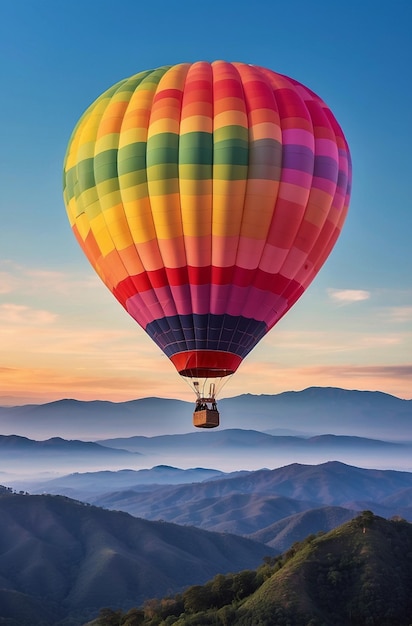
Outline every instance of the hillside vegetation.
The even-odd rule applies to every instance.
[[[98,618],[87,626],[132,626],[141,625],[150,626],[219,625],[232,626],[372,626],[409,626],[412,622],[412,525],[401,519],[389,521],[373,515],[370,511],[364,511],[360,516],[324,535],[308,537],[305,541],[296,544],[280,557],[267,558],[265,564],[257,569],[224,576],[219,575],[205,585],[192,586],[177,596],[150,601],[126,614],[110,609],[103,609]]]

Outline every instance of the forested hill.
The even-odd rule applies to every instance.
[[[94,616],[104,604],[126,609],[143,602],[145,598],[159,597],[167,593],[175,593],[196,582],[203,583],[219,572],[239,571],[247,567],[257,567],[265,555],[276,554],[270,547],[239,536],[211,532],[188,526],[184,527],[160,521],[154,522],[136,518],[126,513],[106,510],[83,504],[62,496],[15,494],[9,489],[0,486],[0,625],[11,626],[78,626]]]
[[[309,537],[304,541],[295,545],[281,557],[267,558],[265,564],[256,570],[225,576],[219,575],[205,585],[189,587],[184,593],[171,598],[149,602],[126,615],[110,610],[102,610],[99,617],[87,626],[102,626],[126,624],[193,626],[204,625],[249,626],[254,623],[263,626],[322,626],[326,624],[336,626],[364,626],[368,624],[375,626],[407,626],[412,623],[412,524],[400,519],[389,521],[373,515],[370,511],[364,511],[360,516],[324,535]]]

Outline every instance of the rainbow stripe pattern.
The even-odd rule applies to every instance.
[[[351,164],[347,142],[331,111],[317,95],[293,79],[258,66],[218,61],[160,67],[122,80],[100,96],[84,113],[70,139],[64,165],[64,198],[72,230],[94,269],[124,308],[153,339],[184,376],[222,376],[233,373],[259,340],[276,324],[305,291],[329,255],[341,231],[348,209],[351,180]]]

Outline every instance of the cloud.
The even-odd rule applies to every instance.
[[[323,375],[327,374],[339,378],[356,377],[360,378],[365,377],[392,378],[412,379],[412,364],[398,364],[394,365],[361,365],[357,366],[351,365],[321,366],[310,368],[312,372]]]
[[[337,329],[311,331],[306,329],[293,331],[280,330],[265,338],[264,342],[255,349],[255,354],[260,353],[260,359],[265,352],[269,362],[273,362],[275,358],[280,361],[293,357],[294,360],[311,359],[333,354],[336,358],[337,353],[346,353],[353,352],[355,356],[361,351],[403,345],[412,338],[409,332],[391,332],[387,330],[380,332],[373,328],[357,328]]]
[[[0,294],[7,294],[12,292],[15,288],[16,287],[15,280],[12,275],[8,272],[2,271],[0,271]]]
[[[99,280],[91,268],[89,273],[83,274],[77,274],[39,268],[31,268],[6,260],[0,260],[0,295],[13,292],[18,292],[24,297],[49,294],[60,295],[73,295],[85,292],[95,287],[102,288]]]
[[[328,289],[327,291],[330,299],[341,304],[349,304],[366,300],[370,299],[370,292],[365,290],[354,290],[346,289],[342,290],[334,289]]]
[[[25,288],[32,293],[40,289],[44,292],[50,292],[59,295],[73,295],[84,294],[84,291],[95,287],[102,288],[102,286],[96,275],[92,273],[85,275],[79,275],[50,270],[34,269],[24,268],[23,276],[25,283]]]
[[[391,307],[383,313],[389,320],[397,323],[401,323],[408,322],[412,321],[412,306],[401,306],[397,307]]]
[[[49,311],[43,310],[36,310],[24,305],[20,305],[9,303],[0,304],[0,321],[4,324],[37,326],[38,325],[42,326],[51,324],[56,320],[57,315]]]

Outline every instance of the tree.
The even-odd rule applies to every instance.
[[[212,595],[209,587],[205,586],[196,585],[188,588],[183,594],[183,598],[185,611],[192,613],[196,613],[207,610],[213,607]]]
[[[119,610],[115,611],[110,608],[102,608],[99,613],[97,625],[102,626],[119,626],[122,622],[122,612]]]

